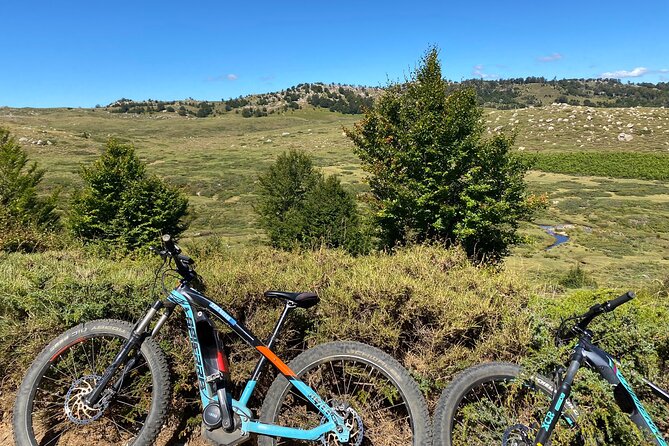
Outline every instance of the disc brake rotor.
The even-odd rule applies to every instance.
[[[335,403],[332,406],[340,417],[344,420],[344,423],[349,432],[349,440],[345,445],[356,446],[360,446],[362,443],[364,435],[364,428],[361,417],[358,414],[351,406],[345,403]],[[321,437],[321,444],[324,446],[338,446],[342,445],[335,432],[328,432]],[[321,423],[324,423],[328,420],[323,416]]]
[[[89,406],[84,398],[92,392],[101,376],[95,375],[87,375],[74,381],[66,394],[64,408],[66,414],[69,420],[78,425],[86,425],[98,419],[103,415],[108,403],[102,403],[94,407]]]

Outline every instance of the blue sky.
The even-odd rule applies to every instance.
[[[261,1],[186,1],[118,0],[113,2],[24,0],[3,3],[0,30],[0,105],[20,107],[90,106],[109,103],[118,98],[171,100],[189,97],[210,100],[278,90],[303,82],[334,82],[378,86],[407,75],[430,44],[440,47],[444,76],[449,79],[543,76],[550,78],[611,76],[635,82],[669,81],[669,0],[591,2],[567,0],[554,2],[481,0],[457,1],[339,1],[335,2]]]

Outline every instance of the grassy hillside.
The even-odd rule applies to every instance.
[[[665,182],[669,174],[669,108],[595,108],[554,105],[520,110],[486,110],[485,120],[489,131],[516,131],[518,154],[536,158],[536,170],[528,176],[531,191],[548,194],[550,208],[523,229],[529,243],[518,248],[508,263],[542,282],[560,283],[562,277],[578,264],[600,285],[616,286],[623,281],[631,286],[664,278],[668,265],[669,234],[667,230],[669,194]],[[258,174],[284,150],[295,148],[310,152],[325,172],[338,174],[345,185],[360,193],[368,190],[351,142],[342,134],[342,126],[351,127],[360,117],[309,108],[258,118],[244,118],[235,112],[207,118],[182,117],[175,113],[133,114],[110,113],[103,109],[0,109],[0,126],[8,127],[37,162],[47,170],[44,183],[47,188],[62,187],[64,200],[80,183],[78,172],[81,164],[95,159],[110,136],[135,143],[138,153],[149,165],[149,170],[183,187],[193,206],[193,221],[186,235],[190,238],[222,236],[228,244],[246,246],[264,241],[253,211],[255,182]],[[538,228],[538,224],[570,224],[575,226],[566,230],[571,239],[568,243],[546,252],[553,239]]]
[[[353,125],[355,118],[325,111],[307,111],[291,112],[260,119],[246,119],[234,114],[201,119],[170,114],[150,115],[116,114],[97,109],[55,109],[51,110],[0,110],[0,125],[8,127],[24,145],[32,158],[46,168],[45,184],[48,188],[62,187],[66,196],[80,184],[79,171],[81,165],[91,161],[100,154],[109,136],[135,144],[139,156],[148,163],[150,170],[183,188],[193,205],[194,217],[190,235],[217,234],[225,236],[233,243],[243,242],[261,237],[254,220],[252,198],[258,173],[270,164],[279,153],[294,147],[313,153],[318,165],[327,166],[327,173],[340,173],[344,182],[360,188],[362,183],[357,161],[342,133],[341,127]]]
[[[523,108],[533,106],[543,106],[559,103],[597,107],[669,107],[669,83],[624,83],[615,79],[573,79],[549,80],[542,77],[521,78],[492,80],[471,79],[460,82],[449,82],[450,88],[471,87],[476,90],[481,105],[502,110]],[[149,113],[160,112],[203,117],[233,111],[245,117],[259,117],[283,111],[305,108],[309,105],[349,114],[360,114],[365,107],[369,107],[383,91],[384,87],[369,87],[337,84],[303,83],[283,90],[215,101],[198,101],[192,98],[176,101],[160,101],[156,100],[134,101],[124,97],[105,107],[109,111],[119,113]]]

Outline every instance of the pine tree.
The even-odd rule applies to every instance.
[[[46,239],[45,235],[58,227],[59,216],[55,213],[56,193],[48,198],[39,198],[37,190],[45,171],[37,168],[37,163],[29,164],[27,154],[10,134],[7,130],[0,128],[0,250],[10,251],[19,250],[32,250],[45,247]]]
[[[133,147],[110,139],[102,156],[90,166],[82,169],[82,177],[86,186],[73,200],[70,221],[70,226],[75,236],[85,241],[103,241],[133,249],[155,242],[157,237],[164,233],[179,235],[187,226],[184,220],[188,210],[188,201],[184,194],[157,177],[147,174],[145,166],[136,155]]]
[[[321,246],[342,247],[353,252],[361,252],[365,245],[360,228],[360,221],[354,195],[344,189],[337,177],[333,176],[325,177],[314,168],[311,158],[305,153],[293,150],[279,155],[276,162],[259,178],[259,200],[256,209],[260,217],[261,224],[267,233],[273,246],[285,249],[297,247],[312,248]]]
[[[520,239],[517,233],[519,221],[530,216],[532,209],[524,180],[528,166],[511,153],[515,136],[500,134],[485,139],[482,110],[477,104],[477,96],[473,89],[461,88],[448,95],[448,84],[443,80],[437,49],[432,47],[425,55],[420,66],[406,83],[392,85],[354,128],[346,130],[364,167],[371,175],[369,179],[376,219],[381,231],[382,241],[387,246],[417,242],[457,243],[465,247],[469,254],[478,259],[497,260],[507,254],[510,247]]]

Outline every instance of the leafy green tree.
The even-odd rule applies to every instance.
[[[292,150],[278,156],[277,160],[264,174],[259,177],[259,200],[256,210],[260,217],[261,226],[266,230],[273,246],[287,248],[291,248],[299,237],[303,224],[302,219],[301,206],[307,193],[314,187],[318,180],[318,176],[314,169],[311,158],[303,152]]]
[[[529,200],[524,179],[528,166],[511,153],[515,136],[499,134],[484,139],[485,127],[475,91],[470,88],[457,89],[449,95],[448,84],[443,80],[437,49],[432,48],[425,55],[420,66],[406,83],[392,85],[353,129],[345,129],[353,141],[364,168],[371,174],[369,179],[375,215],[380,229],[382,242],[387,246],[417,242],[458,243],[465,247],[469,254],[479,260],[497,260],[508,253],[509,247],[519,240],[517,229],[519,221],[530,216],[533,202]]]
[[[10,251],[23,250],[32,250],[44,247],[46,240],[46,234],[58,227],[59,216],[55,213],[56,194],[46,199],[38,197],[37,189],[44,175],[44,170],[38,169],[36,163],[29,164],[27,155],[7,130],[0,128],[0,250]]]
[[[188,210],[188,201],[184,194],[157,177],[147,174],[145,166],[136,155],[133,146],[122,144],[112,139],[108,143],[105,151],[100,158],[90,166],[82,169],[82,176],[86,187],[74,197],[71,211],[70,226],[75,235],[85,241],[103,241],[121,245],[133,249],[155,242],[156,238],[163,233],[178,235],[187,227],[184,220]]]
[[[324,245],[330,247],[342,247],[353,253],[359,253],[367,250],[367,239],[361,229],[361,222],[354,194],[344,189],[338,177],[319,175],[318,180],[313,188],[306,194],[302,208],[303,229],[300,239],[302,246],[315,247]]]
[[[324,245],[332,247],[343,247],[352,251],[360,251],[363,245],[360,227],[360,221],[354,196],[343,188],[338,178],[331,176],[326,178],[316,170],[310,157],[303,152],[292,150],[279,155],[277,160],[259,179],[259,200],[256,209],[260,217],[261,225],[266,231],[273,246],[288,249],[298,246],[309,248]]]

